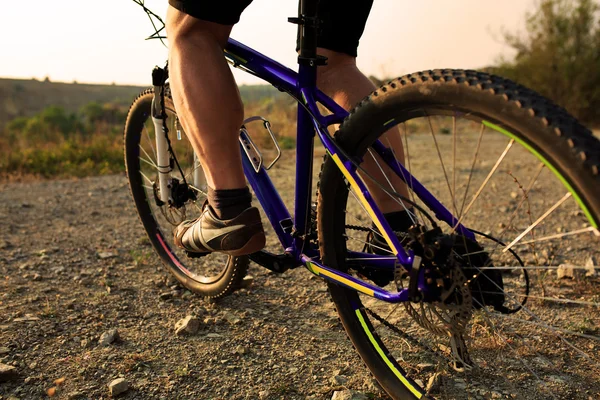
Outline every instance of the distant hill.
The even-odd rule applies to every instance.
[[[17,117],[23,116],[28,117],[35,115],[50,105],[60,106],[70,112],[75,112],[85,105],[91,102],[105,103],[109,102],[127,106],[131,103],[137,94],[146,88],[139,86],[109,85],[69,83],[18,79],[8,79],[0,78],[0,131],[7,122]],[[244,85],[239,87],[244,102],[253,102],[266,98],[285,96],[269,85]]]

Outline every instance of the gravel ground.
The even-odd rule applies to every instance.
[[[116,396],[123,383],[111,382],[122,377],[129,385],[120,398],[269,399],[319,399],[344,398],[335,391],[352,390],[355,398],[387,399],[355,353],[340,324],[323,282],[299,268],[279,276],[252,264],[247,287],[216,303],[209,303],[178,286],[165,272],[149,244],[135,211],[124,176],[104,176],[84,179],[3,184],[0,190],[0,363],[15,367],[16,375],[0,385],[0,399],[27,399],[48,396],[70,399],[89,398],[98,399]],[[590,242],[575,245],[566,240],[559,245],[524,251],[528,261],[556,265],[568,261],[579,263],[585,261],[582,250],[589,250]],[[493,226],[495,231],[502,229],[501,216],[514,209],[517,196],[508,195],[506,205],[491,201],[505,193],[494,188],[492,194],[482,200],[485,206],[470,215],[473,226]],[[176,335],[176,322],[190,315],[198,319],[197,332],[185,335]],[[293,191],[293,179],[278,181],[278,187],[288,203]],[[424,176],[422,182],[440,192],[446,190],[442,179]],[[292,170],[293,157],[285,157],[277,168],[283,178]],[[563,214],[579,227],[586,221],[568,207]],[[539,207],[547,207],[553,204],[546,193],[540,192]],[[494,398],[491,392],[481,392],[472,398]],[[485,173],[479,170],[472,187],[485,178]],[[275,236],[268,230],[268,246],[275,246]],[[598,317],[597,307],[590,317],[596,324]],[[558,226],[546,226],[547,232],[555,232]],[[480,165],[489,169],[494,159]],[[488,199],[496,208],[487,207]]]
[[[330,399],[335,391],[347,388],[367,394],[373,398],[384,398],[352,348],[339,323],[323,282],[301,269],[275,275],[255,265],[251,265],[252,284],[216,304],[210,304],[180,287],[169,277],[154,255],[134,209],[124,176],[108,176],[76,180],[51,181],[2,185],[0,196],[0,363],[15,366],[18,377],[0,385],[0,399],[27,399],[44,397],[48,389],[57,386],[57,398],[109,398],[108,383],[122,376],[131,385],[121,398],[267,399]],[[188,315],[195,315],[201,322],[195,335],[179,336],[175,335],[175,323]],[[112,329],[118,329],[118,339],[106,346],[99,345],[100,335]],[[59,386],[53,381],[65,377]]]

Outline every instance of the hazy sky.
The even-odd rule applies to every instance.
[[[48,76],[54,81],[132,84],[148,85],[150,81],[150,72],[154,65],[164,65],[168,51],[157,41],[144,41],[152,32],[152,28],[141,7],[129,0],[30,0],[24,1],[0,0],[2,4],[2,55],[0,65],[0,77],[41,78]],[[492,64],[499,54],[509,54],[509,49],[499,40],[502,27],[511,31],[524,28],[524,12],[533,8],[536,0],[376,0],[359,48],[359,65],[365,73],[389,77],[424,69],[447,67],[458,68],[477,68]],[[242,16],[242,21],[233,29],[233,37],[295,69],[295,26],[286,22],[288,16],[296,15],[297,0],[255,0]],[[147,6],[161,16],[166,13],[167,0],[146,0]],[[256,83],[257,79],[241,72],[236,72],[237,83]]]

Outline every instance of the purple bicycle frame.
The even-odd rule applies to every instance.
[[[399,264],[410,271],[415,263],[420,262],[420,258],[404,249],[381,213],[357,172],[356,164],[347,159],[327,130],[328,125],[341,123],[349,113],[316,88],[316,65],[300,64],[298,73],[231,38],[224,51],[227,59],[233,66],[255,75],[295,98],[298,102],[295,199],[293,229],[289,229],[292,221],[291,216],[268,175],[266,169],[262,166],[257,173],[251,161],[242,150],[243,165],[245,174],[279,239],[286,253],[293,255],[299,264],[303,264],[313,273],[341,285],[389,302],[409,301],[408,289],[393,293],[321,264],[318,249],[310,248],[303,239],[306,232],[310,215],[314,138],[316,132],[327,152],[333,159],[350,184],[355,194],[369,213],[395,255],[388,257],[359,252],[348,251],[348,265],[364,265],[365,260],[372,268],[393,269]],[[405,183],[410,182],[414,192],[435,215],[439,219],[456,228],[457,232],[474,241],[474,234],[466,228],[415,178],[393,156],[392,152],[378,140],[372,148]],[[417,287],[426,295],[427,289],[421,273]],[[332,114],[324,116],[318,111],[317,102],[326,107]],[[242,140],[246,134],[242,133]]]

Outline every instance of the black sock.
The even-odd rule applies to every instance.
[[[397,212],[384,213],[384,217],[390,225],[391,229],[395,231],[407,232],[410,227],[414,225],[413,220],[415,217],[414,211],[410,208],[407,212],[407,210],[395,211]]]
[[[237,216],[251,206],[252,195],[247,187],[236,189],[224,189],[216,190],[208,187],[208,194],[207,196],[209,204],[219,219],[231,219]]]

